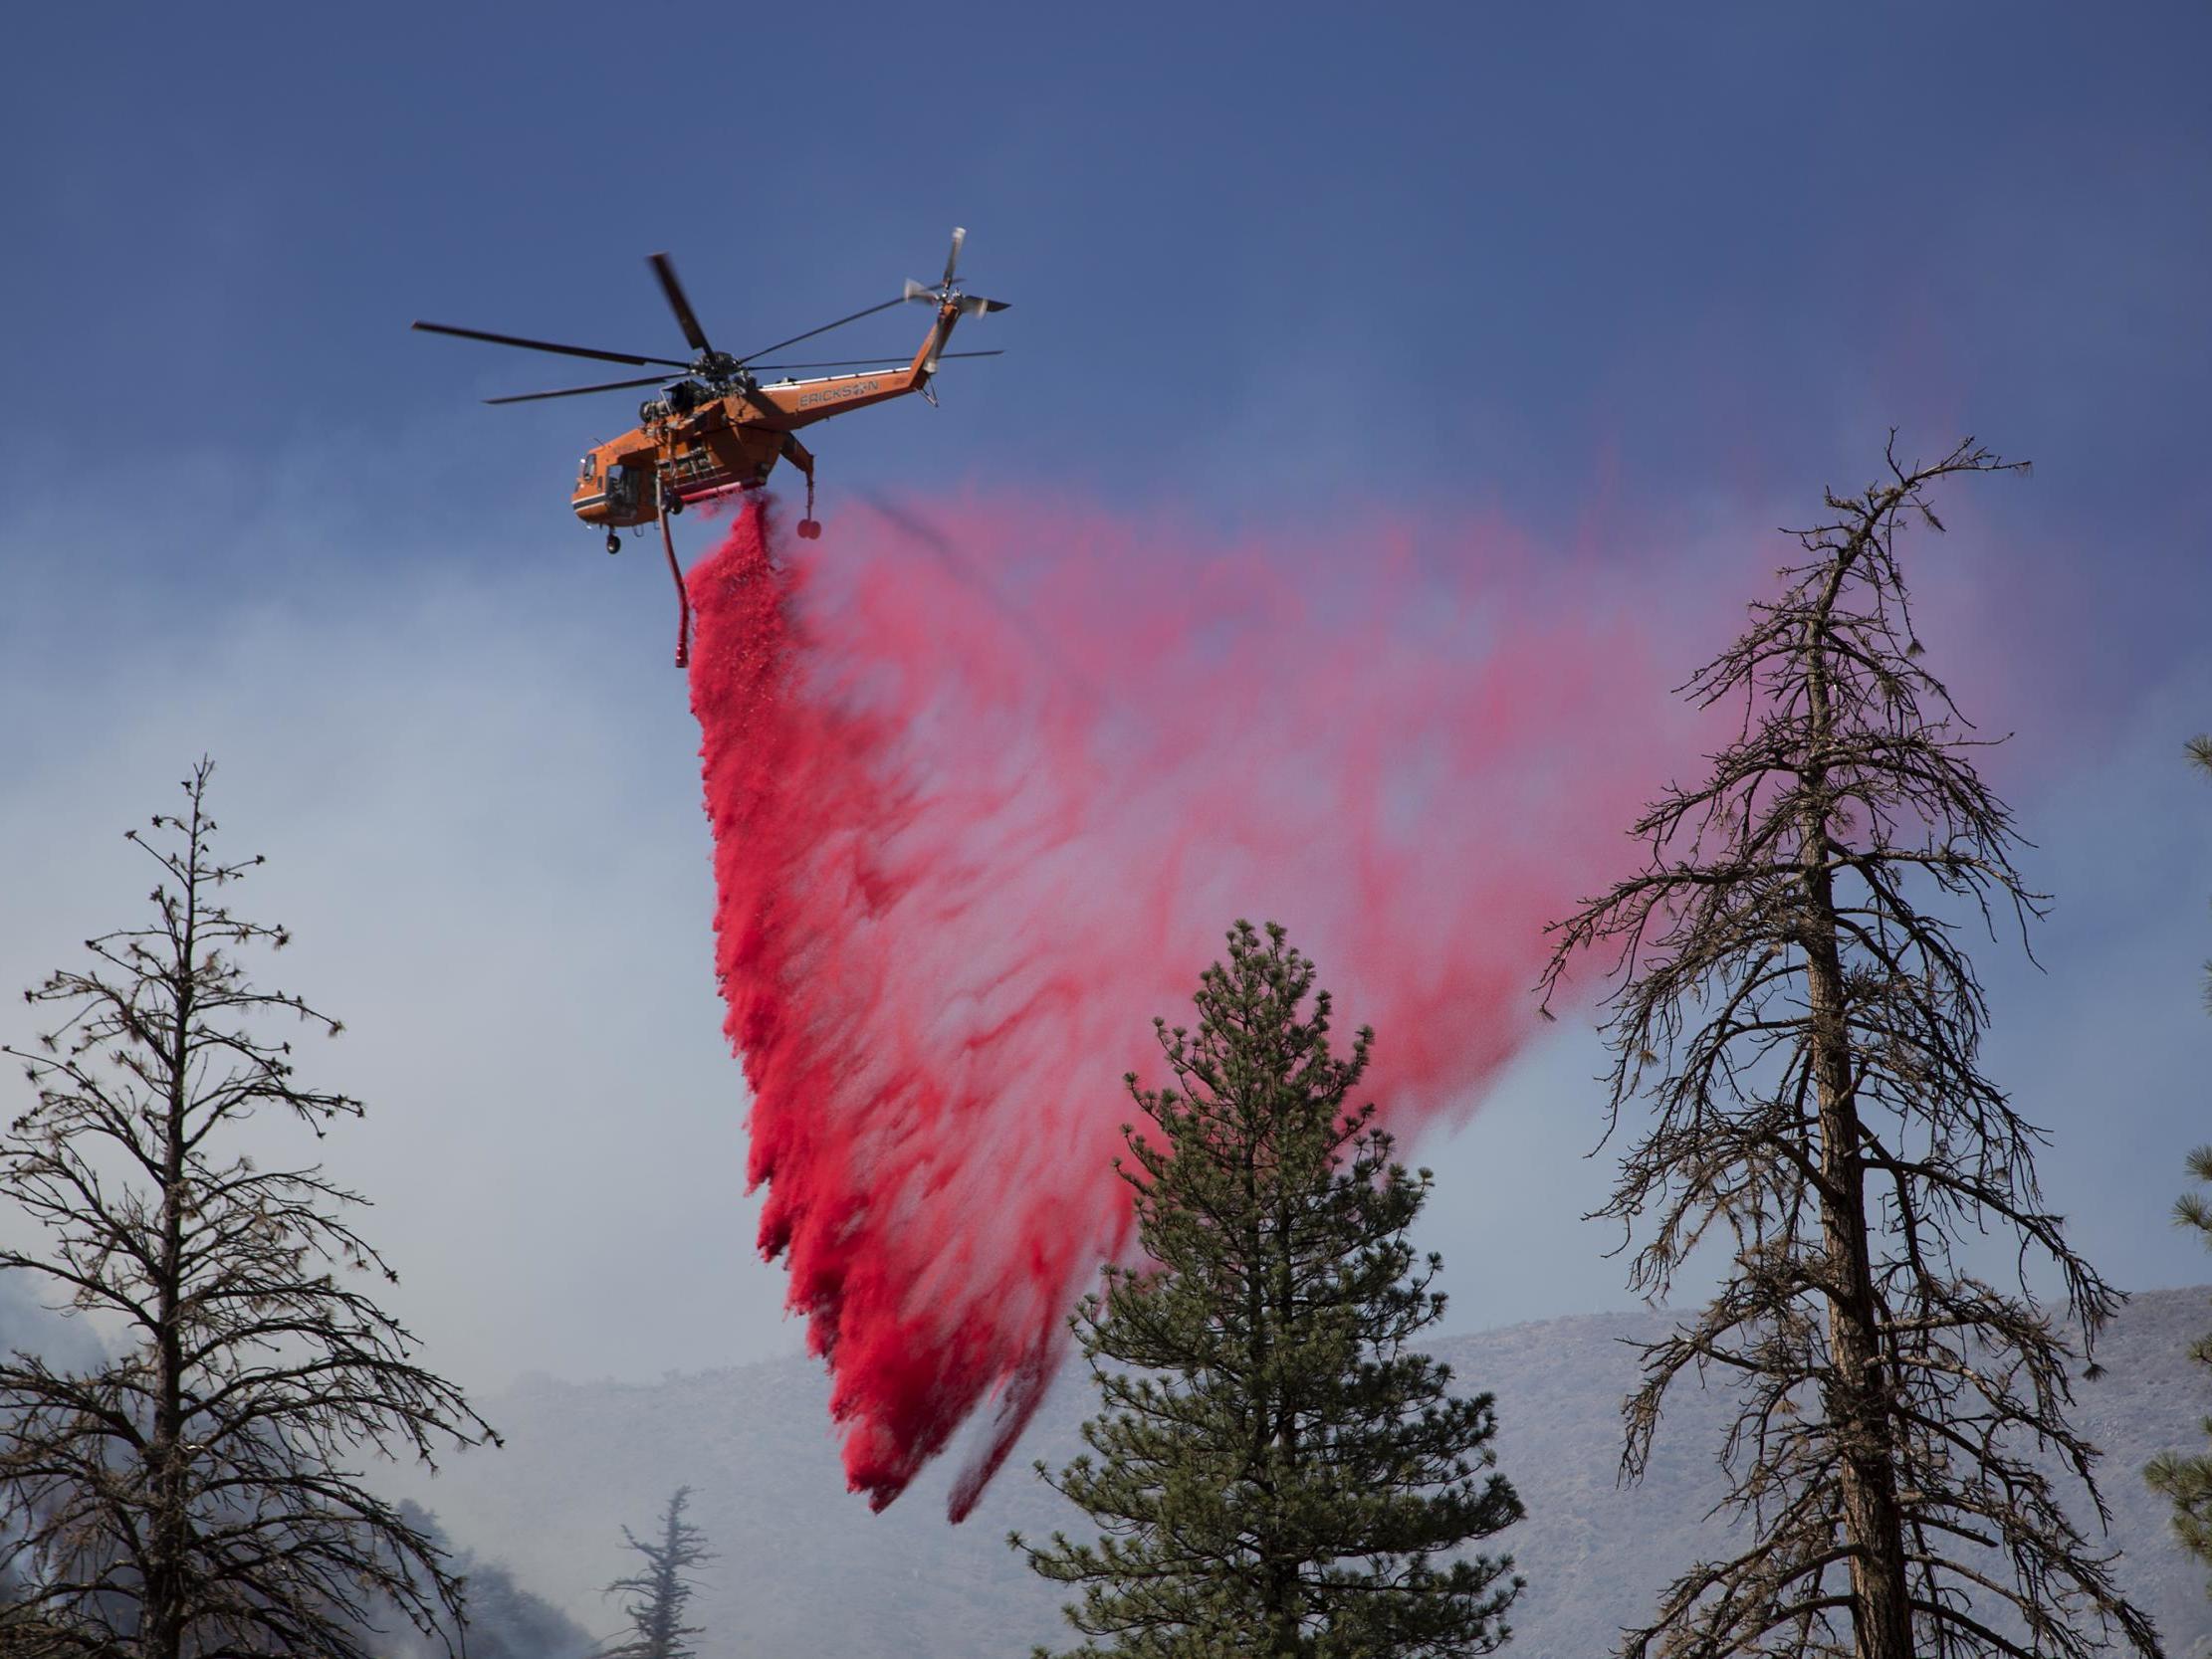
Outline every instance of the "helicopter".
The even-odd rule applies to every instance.
[[[1008,303],[965,293],[956,274],[967,231],[956,227],[942,277],[934,286],[907,280],[899,295],[743,356],[732,356],[711,344],[665,252],[647,260],[694,356],[690,361],[604,350],[419,320],[414,329],[546,352],[677,372],[634,379],[489,398],[486,404],[505,405],[654,386],[660,390],[639,406],[639,426],[590,450],[580,460],[570,506],[583,522],[605,527],[608,554],[620,551],[620,530],[657,519],[681,606],[677,666],[686,663],[690,613],[668,520],[690,502],[763,487],[779,459],[793,464],[806,479],[807,508],[796,533],[809,540],[821,534],[814,513],[815,457],[793,436],[799,428],[916,391],[936,405],[931,383],[944,359],[1000,355],[998,350],[948,352],[945,348],[959,319],[1008,310]],[[914,357],[767,363],[764,358],[837,328],[910,302],[934,307],[932,323]],[[851,371],[796,379],[791,371],[814,369]]]

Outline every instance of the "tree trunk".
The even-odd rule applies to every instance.
[[[1280,1224],[1270,1237],[1259,1163],[1265,1141],[1265,1127],[1246,1122],[1239,1154],[1249,1226],[1246,1238],[1246,1315],[1254,1380],[1266,1378],[1279,1328],[1277,1283],[1286,1243]],[[1294,1599],[1296,1564],[1285,1554],[1276,1514],[1260,1544],[1261,1609],[1267,1626],[1265,1638],[1271,1659],[1296,1659],[1297,1614]],[[1278,1496],[1274,1477],[1266,1471],[1281,1437],[1283,1402],[1262,1382],[1251,1399],[1254,1478],[1267,1485],[1270,1500]]]
[[[1843,1452],[1841,1490],[1849,1539],[1858,1659],[1912,1659],[1911,1624],[1902,1525],[1889,1446],[1890,1424],[1879,1345],[1879,1312],[1871,1276],[1859,1132],[1828,878],[1824,872],[1814,878],[1812,900],[1816,933],[1825,926],[1827,936],[1809,949],[1808,981],[1815,1031],[1813,1060],[1822,1143],[1822,1223],[1829,1275],[1828,1328],[1834,1378],[1825,1392],[1824,1409],[1841,1432]]]
[[[1283,1341],[1297,1328],[1294,1281],[1296,1264],[1291,1200],[1286,1190],[1278,1193],[1274,1209],[1273,1256],[1269,1265],[1273,1328]],[[1271,1577],[1270,1605],[1274,1623],[1274,1646],[1277,1659],[1300,1659],[1304,1603],[1300,1594],[1300,1563],[1291,1550],[1285,1548]],[[1295,1471],[1300,1467],[1295,1402],[1286,1389],[1274,1400],[1273,1442],[1283,1469]]]
[[[1832,728],[1831,690],[1826,671],[1826,618],[1850,561],[1840,562],[1806,641],[1810,758],[1802,780],[1806,796],[1800,851],[1806,910],[1807,994],[1811,1018],[1811,1067],[1817,1100],[1821,1146],[1821,1205],[1832,1377],[1824,1389],[1823,1409],[1839,1433],[1842,1453],[1841,1490],[1849,1545],[1857,1659],[1912,1659],[1911,1617],[1903,1536],[1880,1348],[1880,1312],[1872,1279],[1860,1131],[1829,845],[1825,766]]]
[[[147,1659],[181,1659],[184,1633],[186,1508],[181,1321],[183,1232],[194,985],[194,954],[197,943],[197,881],[186,883],[182,929],[176,955],[171,1043],[166,1059],[168,1092],[164,1139],[155,1343],[158,1370],[147,1472],[154,1491],[154,1513],[141,1644]],[[195,803],[187,848],[195,871],[199,863],[200,815]]]

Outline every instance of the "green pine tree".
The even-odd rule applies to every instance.
[[[1451,1396],[1448,1366],[1405,1345],[1442,1315],[1438,1256],[1418,1257],[1405,1236],[1430,1191],[1431,1173],[1400,1166],[1370,1105],[1346,1106],[1368,1066],[1372,1032],[1362,1029],[1347,1059],[1329,1050],[1330,998],[1279,928],[1238,923],[1228,936],[1228,962],[1204,972],[1197,1033],[1155,1021],[1173,1084],[1156,1092],[1125,1081],[1160,1139],[1126,1129],[1132,1158],[1116,1167],[1131,1185],[1145,1266],[1108,1269],[1103,1295],[1086,1299],[1073,1322],[1104,1408],[1082,1430],[1090,1451],[1047,1480],[1102,1528],[1096,1543],[1011,1541],[1041,1575],[1081,1590],[1066,1617],[1086,1637],[1073,1659],[1433,1659],[1494,1650],[1509,1634],[1502,1617],[1521,1585],[1508,1559],[1453,1553],[1520,1520],[1522,1505],[1494,1465],[1492,1398]]]
[[[2190,1456],[2169,1452],[2154,1457],[2144,1471],[2150,1486],[2171,1502],[2173,1531],[2186,1550],[2201,1560],[2212,1564],[2212,1453]],[[2212,1204],[2193,1191],[2180,1197],[2174,1205],[2174,1221],[2198,1231],[2212,1247]],[[2212,1183],[2212,1146],[2200,1146],[2190,1153],[2187,1166],[2198,1183]],[[2190,1347],[2190,1357],[2212,1366],[2212,1336],[2205,1336]],[[2207,1436],[2212,1438],[2212,1416],[2201,1424]]]
[[[2153,1459],[2144,1472],[2152,1488],[2171,1501],[2173,1530],[2185,1549],[2201,1560],[2212,1564],[2212,1453],[2189,1456],[2166,1452]],[[2173,1209],[2176,1223],[2192,1229],[2212,1248],[2212,1203],[2193,1191],[2178,1198]],[[2212,1146],[2199,1146],[2189,1156],[2188,1165],[2192,1178],[2200,1184],[2212,1184]],[[2192,738],[2186,747],[2193,764],[2212,775],[2212,734]],[[2191,1357],[2212,1366],[2212,1336],[2206,1336],[2190,1347]],[[2212,964],[2206,964],[2206,995],[2208,1011],[2212,1011]],[[2202,1422],[2205,1435],[2212,1438],[2212,1416]]]

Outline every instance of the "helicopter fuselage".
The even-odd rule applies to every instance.
[[[674,509],[693,499],[764,486],[778,460],[789,459],[811,477],[812,458],[791,434],[819,421],[923,389],[960,313],[957,300],[946,300],[913,362],[898,368],[757,384],[746,381],[727,391],[701,380],[680,380],[641,407],[641,425],[589,451],[581,460],[570,507],[584,522],[611,529],[648,523],[659,516],[664,502]]]

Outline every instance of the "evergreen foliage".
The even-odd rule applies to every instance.
[[[2165,1452],[2148,1463],[2144,1473],[2152,1488],[2171,1501],[2173,1531],[2183,1547],[2199,1559],[2212,1564],[2212,1453],[2189,1456]],[[2176,1223],[2196,1230],[2212,1248],[2212,1206],[2201,1193],[2189,1192],[2177,1199],[2173,1210]],[[2200,1184],[2212,1184],[2212,1144],[2193,1149],[2187,1162],[2192,1178]],[[2212,1334],[2189,1346],[2192,1358],[2212,1366]],[[2212,1416],[2201,1422],[2205,1434],[2212,1438]]]
[[[1131,1159],[1116,1166],[1131,1188],[1144,1266],[1108,1268],[1102,1295],[1086,1299],[1073,1322],[1104,1407],[1082,1430],[1089,1451],[1047,1480],[1103,1529],[1096,1543],[1011,1541],[1040,1575],[1081,1590],[1066,1617],[1085,1637],[1074,1658],[1182,1659],[1265,1655],[1272,1659],[1434,1659],[1492,1650],[1508,1636],[1503,1616],[1520,1586],[1508,1559],[1453,1554],[1521,1518],[1519,1499],[1493,1466],[1491,1397],[1453,1398],[1447,1366],[1405,1346],[1443,1313],[1436,1256],[1419,1259],[1405,1235],[1430,1192],[1431,1174],[1398,1165],[1372,1105],[1346,1106],[1368,1066],[1373,1033],[1362,1029],[1347,1058],[1329,1048],[1331,1000],[1279,927],[1238,923],[1228,936],[1228,962],[1208,967],[1197,995],[1198,1031],[1155,1023],[1173,1083],[1156,1091],[1125,1082],[1159,1138],[1125,1128]]]
[[[2186,1550],[2198,1559],[2212,1564],[2212,1452],[2191,1456],[2165,1452],[2151,1461],[2144,1473],[2151,1486],[2173,1504],[2173,1531]],[[2193,1191],[2176,1200],[2173,1213],[2176,1224],[2193,1229],[2212,1249],[2212,1203]],[[2190,1174],[2198,1184],[2212,1184],[2212,1144],[2194,1149],[2187,1160]],[[2212,776],[2212,735],[2198,735],[2185,745],[2191,762]],[[2212,1366],[2212,1334],[2190,1346],[2191,1357]],[[2205,991],[2208,1012],[2212,1012],[2212,964],[2206,964]],[[2206,1436],[2212,1437],[2212,1416],[2201,1423]]]

